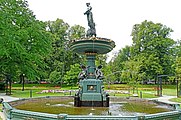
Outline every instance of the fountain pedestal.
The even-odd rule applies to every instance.
[[[105,54],[111,51],[115,46],[115,45],[114,41],[108,39],[102,38],[93,37],[89,38],[83,38],[79,40],[75,40],[71,41],[70,46],[70,48],[71,50],[80,54],[85,54],[86,56],[87,61],[87,65],[82,73],[84,77],[79,77],[81,78],[79,82],[79,91],[76,93],[74,101],[74,106],[79,107],[83,106],[88,107],[109,107],[109,94],[104,91],[103,80],[102,81],[103,77],[101,70],[100,72],[101,67],[100,66],[98,67],[95,66],[95,59],[97,54]]]

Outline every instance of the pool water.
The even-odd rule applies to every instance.
[[[156,104],[156,103],[144,100],[129,100],[125,99],[125,100],[117,98],[116,100],[114,99],[115,100],[110,99],[110,106],[108,107],[74,107],[73,97],[50,97],[48,98],[40,98],[32,99],[22,100],[15,102],[10,103],[11,105],[17,109],[39,112],[55,114],[60,114],[79,115],[111,115],[132,116],[139,115],[152,114],[162,112],[166,112],[171,110],[166,106],[161,106]]]

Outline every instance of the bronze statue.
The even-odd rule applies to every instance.
[[[86,36],[89,37],[95,36],[96,38],[96,33],[95,24],[93,20],[93,16],[92,11],[91,13],[92,7],[91,8],[90,3],[86,3],[87,7],[87,11],[83,14],[86,15],[87,15],[87,19],[89,28],[87,31],[87,32]]]

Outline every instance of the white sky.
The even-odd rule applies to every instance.
[[[134,24],[139,24],[145,20],[152,21],[155,23],[161,23],[166,26],[171,28],[175,31],[170,35],[174,40],[181,39],[181,14],[180,16],[181,8],[181,0],[27,0],[30,8],[35,14],[37,19],[44,21],[50,20],[54,21],[58,18],[62,19],[70,25],[72,26],[76,24],[80,25],[88,29],[87,21],[87,17],[83,13],[87,10],[86,3],[89,1],[92,7],[93,16],[96,27],[97,36],[111,39],[115,41],[116,47],[112,52],[112,53],[119,50],[127,45],[132,45],[132,39],[130,35]]]

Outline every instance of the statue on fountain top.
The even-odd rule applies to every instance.
[[[96,33],[95,24],[93,20],[93,16],[92,11],[91,13],[92,7],[91,8],[90,3],[86,3],[87,7],[87,11],[83,14],[86,15],[87,15],[87,19],[89,28],[87,31],[87,32],[86,36],[89,37],[95,36],[96,38]]]

